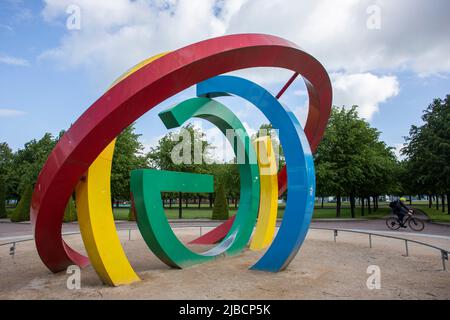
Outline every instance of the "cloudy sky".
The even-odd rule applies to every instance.
[[[450,93],[450,22],[448,15],[450,4],[449,0],[290,0],[67,0],[26,1],[22,0],[1,0],[0,5],[0,141],[7,141],[13,149],[21,148],[29,139],[39,138],[46,132],[57,133],[71,124],[95,101],[116,78],[133,65],[150,56],[215,36],[237,33],[265,33],[280,36],[298,44],[302,48],[316,57],[327,68],[333,83],[334,105],[343,106],[359,105],[359,114],[382,132],[382,139],[390,146],[399,147],[411,124],[420,124],[421,111],[435,98]],[[167,131],[156,116],[159,111],[194,94],[193,87],[167,101],[137,121],[137,131],[143,134],[142,141],[148,149]],[[263,68],[242,71],[237,74],[250,78],[276,93],[291,76],[289,71]],[[281,100],[295,111],[302,123],[307,116],[305,85],[298,79]],[[225,102],[236,112],[250,131],[267,121],[254,107],[232,98],[225,98]],[[212,140],[219,136],[218,131],[200,122]]]

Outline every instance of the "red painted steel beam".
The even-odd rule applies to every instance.
[[[293,75],[283,87],[280,91],[276,96],[277,99],[280,99],[281,97],[290,86],[297,77],[298,77],[299,73],[295,72]]]
[[[234,222],[235,218],[235,215],[219,225],[209,232],[190,242],[188,243],[191,244],[214,244],[219,242],[226,237]]]

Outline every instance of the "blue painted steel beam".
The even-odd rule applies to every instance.
[[[314,206],[315,184],[315,173],[312,153],[303,129],[292,111],[282,104],[271,94],[267,90],[252,82],[238,77],[230,76],[218,76],[197,84],[197,96],[218,97],[230,94],[243,98],[257,107],[267,118],[271,122],[273,127],[279,130],[279,138],[283,148],[287,165],[288,187],[288,197],[283,219],[277,235],[269,248],[257,263],[253,265],[251,269],[275,272],[285,269],[296,255],[306,236],[311,220]]]

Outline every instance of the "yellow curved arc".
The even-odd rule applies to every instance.
[[[87,171],[85,179],[78,184],[75,191],[78,217],[82,238],[91,263],[96,272],[104,283],[115,286],[139,281],[140,279],[133,269],[123,249],[118,236],[112,211],[111,200],[110,183],[112,163],[116,139],[114,139],[102,152],[92,164]],[[133,67],[116,80],[111,86],[112,87],[136,71],[168,53],[163,53],[145,60]]]
[[[272,241],[275,231],[278,206],[278,184],[276,159],[271,140],[268,136],[257,138],[254,143],[257,151],[257,158],[260,175],[260,202],[258,219],[253,238],[250,245],[250,250],[261,250],[267,247]]]

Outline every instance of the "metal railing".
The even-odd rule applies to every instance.
[[[334,241],[335,243],[338,236],[338,232],[344,232],[362,234],[367,234],[369,242],[369,247],[372,248],[372,237],[374,236],[393,239],[400,240],[405,242],[405,256],[409,256],[409,249],[408,244],[409,242],[414,243],[434,249],[440,251],[441,255],[442,265],[444,271],[447,270],[445,261],[448,261],[448,256],[450,252],[447,250],[434,245],[419,241],[415,240],[409,239],[393,236],[377,233],[348,229],[329,228],[319,227],[310,227],[310,229],[317,230],[324,230],[333,231],[334,235]]]
[[[369,247],[372,248],[372,236],[395,239],[397,240],[404,241],[405,245],[405,256],[409,256],[409,249],[408,244],[409,242],[417,244],[431,248],[441,252],[442,267],[445,272],[447,270],[446,263],[448,260],[449,251],[440,247],[423,242],[415,240],[409,239],[388,235],[383,234],[357,230],[347,229],[330,228],[320,227],[310,227],[311,230],[320,230],[333,231],[334,242],[336,242],[339,232],[355,233],[360,234],[364,234],[368,235]],[[0,248],[2,246],[10,245],[10,249],[9,254],[14,258],[16,251],[16,244],[33,240],[35,239],[32,237],[25,238],[0,244]],[[200,237],[203,232],[203,228],[213,228],[213,226],[203,226],[172,226],[173,228],[184,229],[195,228],[199,228]],[[138,229],[127,228],[129,229],[119,229],[118,232],[122,231],[126,231],[128,234],[128,240],[131,240],[131,232]],[[64,236],[80,234],[80,231],[69,232],[63,233]]]

